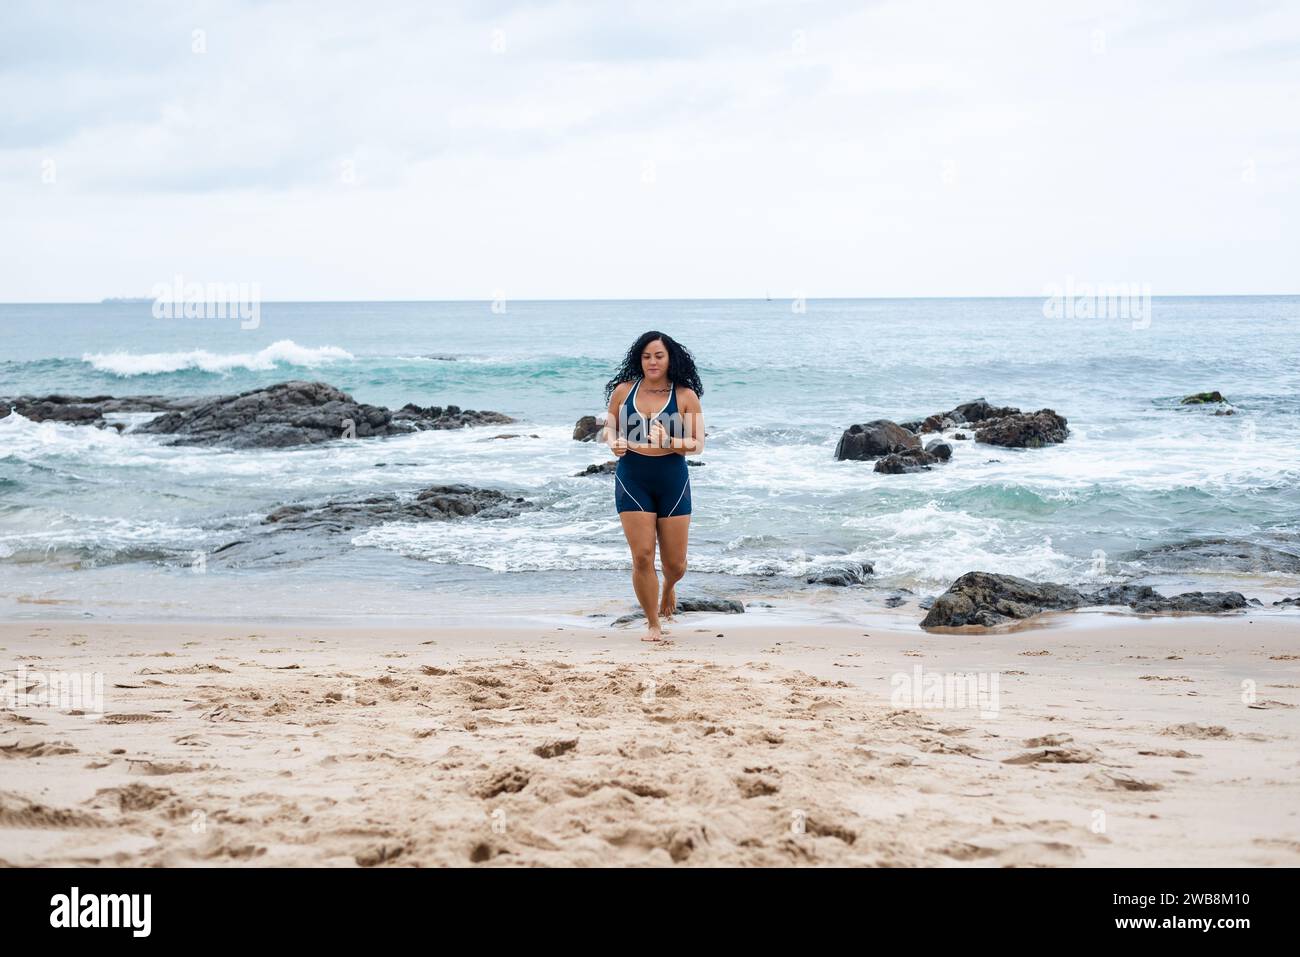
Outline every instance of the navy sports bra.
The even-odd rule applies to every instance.
[[[644,416],[636,409],[635,398],[642,380],[638,379],[636,384],[625,399],[624,408],[627,441],[634,444],[643,444],[649,441],[650,426],[656,421],[660,421],[671,437],[681,430],[674,428],[678,410],[676,399],[676,385],[671,383],[667,401],[658,412],[648,417]]]

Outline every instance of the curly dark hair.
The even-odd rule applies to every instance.
[[[652,330],[642,334],[628,350],[614,376],[605,385],[605,398],[607,403],[620,383],[635,380],[643,376],[641,357],[646,346],[657,339],[663,342],[669,357],[667,376],[672,385],[690,387],[698,396],[702,396],[704,390],[691,352],[667,334]]]

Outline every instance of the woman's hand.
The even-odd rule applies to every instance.
[[[667,431],[661,421],[655,420],[651,427],[649,435],[648,444],[654,447],[663,448],[667,444],[668,438]]]
[[[628,452],[628,444],[625,437],[617,436],[611,444],[611,450],[616,457],[622,457]]]

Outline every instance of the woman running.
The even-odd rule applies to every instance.
[[[704,431],[700,399],[703,389],[691,353],[665,333],[652,331],[642,334],[628,351],[619,370],[604,387],[608,405],[604,438],[618,458],[615,474],[615,503],[632,556],[634,589],[647,621],[646,642],[662,639],[661,619],[672,620],[676,607],[675,587],[685,574],[687,563],[687,543],[692,502],[686,455],[703,451]],[[661,593],[654,561],[657,540],[664,580]]]

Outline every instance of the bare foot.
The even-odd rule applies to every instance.
[[[657,642],[662,640],[662,634],[660,626],[656,624],[648,626],[646,633],[640,640]]]
[[[662,620],[673,621],[675,617],[676,606],[675,585],[667,590],[662,597],[659,610],[659,616]]]

